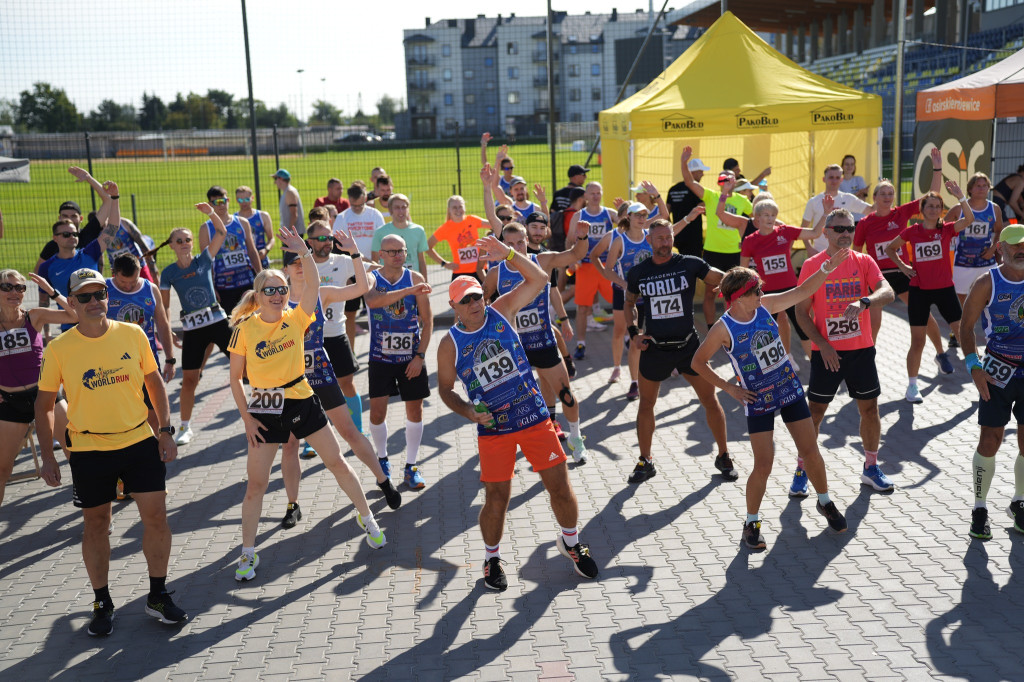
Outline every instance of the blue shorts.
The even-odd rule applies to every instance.
[[[805,396],[801,396],[797,401],[768,413],[755,416],[747,416],[748,434],[774,431],[775,415],[780,412],[785,424],[811,417],[807,401]]]

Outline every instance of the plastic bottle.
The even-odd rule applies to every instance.
[[[478,413],[484,413],[488,412],[488,407],[484,402],[477,398],[473,400],[474,410]],[[489,423],[485,425],[485,428],[494,428],[496,424],[492,416]]]
[[[763,192],[767,191],[768,184],[766,179],[762,179],[758,184],[759,192]]]

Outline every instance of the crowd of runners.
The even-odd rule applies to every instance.
[[[816,508],[833,531],[846,531],[846,519],[830,491],[817,431],[842,382],[857,405],[864,463],[854,475],[877,492],[895,487],[877,463],[881,437],[875,348],[886,306],[898,297],[906,304],[912,337],[907,352],[907,402],[922,403],[918,379],[926,343],[934,345],[935,372],[953,374],[957,347],[979,395],[980,435],[971,470],[975,504],[968,533],[975,538],[991,538],[986,501],[1006,423],[1024,418],[1024,226],[1008,223],[1020,189],[1007,201],[992,203],[990,179],[978,172],[961,188],[943,179],[941,154],[933,149],[931,191],[901,206],[889,181],[865,184],[851,155],[824,169],[824,191],[808,200],[800,227],[785,225],[769,188],[770,167],[748,181],[734,159],[726,159],[715,183],[704,180],[711,168],[684,147],[679,182],[664,192],[646,180],[631,189],[635,199],[609,201],[582,165],[568,168],[569,184],[550,195],[518,174],[507,146],[490,157],[487,134],[481,139],[481,218],[468,212],[466,198],[449,197],[445,222],[429,233],[411,219],[411,197],[396,191],[385,169],[374,168],[369,185],[332,179],[307,214],[286,169],[272,176],[281,194],[278,220],[255,208],[251,188],[210,186],[193,228],[178,226],[154,244],[120,213],[119,187],[72,166],[70,176],[91,186],[102,206],[86,220],[75,202],[64,202],[33,273],[0,270],[0,500],[26,431],[34,425],[42,451],[42,479],[53,487],[63,480],[55,450],[63,450],[70,466],[72,503],[84,513],[83,558],[95,595],[89,635],[111,634],[115,607],[108,586],[112,502],[132,499],[140,511],[150,583],[145,612],[171,625],[189,619],[165,587],[172,541],[165,506],[165,465],[197,437],[192,415],[205,364],[215,348],[229,357],[231,391],[247,447],[238,582],[256,578],[258,523],[278,450],[287,503],[281,525],[292,529],[300,520],[301,459],[319,457],[353,505],[368,545],[377,550],[388,542],[345,455],[348,450],[370,471],[389,509],[399,509],[403,496],[393,482],[386,418],[392,396],[404,403],[405,463],[396,474],[407,491],[424,490],[430,476],[418,466],[431,364],[442,403],[477,426],[479,465],[485,498],[480,514],[484,585],[499,592],[508,586],[500,549],[517,453],[522,452],[547,489],[558,530],[556,546],[582,578],[596,578],[599,568],[579,534],[579,509],[566,464],[586,465],[585,403],[573,389],[576,363],[587,358],[587,335],[610,329],[612,357],[588,362],[610,384],[619,384],[626,355],[625,402],[636,401],[637,462],[626,481],[637,486],[657,475],[652,446],[660,385],[679,375],[695,390],[714,441],[714,468],[730,482],[741,477],[730,453],[721,392],[743,405],[752,453],[741,539],[750,549],[766,548],[759,512],[773,464],[775,416],[780,415],[796,446],[791,497],[816,496]],[[446,296],[455,324],[435,335],[428,270],[433,264],[451,272]],[[1008,510],[1018,532],[1024,532],[1024,454],[1014,462],[1016,489]],[[361,370],[354,339],[367,332],[368,424],[353,377]],[[179,414],[172,415],[168,396],[180,365]],[[39,308],[26,306],[29,281],[39,287]],[[729,362],[726,373],[711,366],[720,349]],[[980,356],[974,328],[983,320],[984,354]],[[947,349],[932,311],[950,328]],[[285,254],[280,269],[269,258],[275,245]],[[170,320],[172,290],[181,315]],[[958,202],[947,211],[942,188]]]

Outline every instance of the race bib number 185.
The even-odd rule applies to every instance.
[[[4,332],[0,332],[0,356],[6,356],[31,351],[31,346],[28,331],[23,327]]]

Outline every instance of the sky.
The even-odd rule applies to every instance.
[[[166,102],[191,91],[203,94],[210,88],[226,90],[240,98],[247,96],[241,0],[148,0],[92,2],[77,0],[4,0],[0,5],[0,99],[17,100],[20,93],[39,80],[64,89],[80,111],[85,114],[106,98],[140,107],[143,91],[156,94]],[[395,0],[355,3],[350,0],[246,0],[255,97],[273,107],[282,102],[307,117],[315,100],[324,99],[351,115],[361,103],[365,113],[375,113],[377,101],[385,94],[405,101],[404,29],[422,28],[427,15],[432,20],[474,17],[481,12],[493,17],[501,3],[466,2],[462,0]],[[594,13],[625,12],[648,8],[648,0],[589,0],[584,8]],[[544,15],[546,4],[543,0],[519,0],[514,6],[517,16]],[[556,0],[553,9],[584,11],[582,4]],[[682,6],[684,0],[675,0],[670,6]]]

